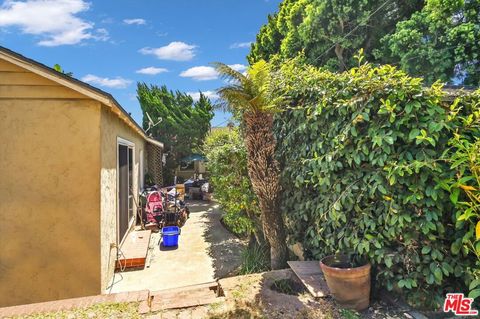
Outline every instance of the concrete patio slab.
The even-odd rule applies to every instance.
[[[106,292],[111,293],[142,290],[146,289],[155,291],[205,283],[213,281],[224,276],[239,266],[241,250],[245,243],[227,231],[220,222],[221,212],[217,204],[211,202],[193,201],[188,203],[191,213],[187,222],[182,228],[178,247],[168,249],[160,246],[160,233],[152,233],[150,241],[150,247],[147,258],[147,265],[146,269],[121,272],[117,272],[113,279],[113,285]]]

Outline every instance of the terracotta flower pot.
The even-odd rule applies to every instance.
[[[320,265],[330,291],[335,300],[343,307],[359,311],[368,308],[369,304],[371,283],[370,277],[371,265],[370,263],[357,267],[352,267],[349,258],[346,256],[340,255],[342,256],[327,256],[320,261]]]

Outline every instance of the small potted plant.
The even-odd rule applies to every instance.
[[[320,265],[330,291],[335,300],[343,307],[360,311],[366,309],[369,305],[371,284],[371,264],[355,255],[338,254],[325,257],[320,261]]]

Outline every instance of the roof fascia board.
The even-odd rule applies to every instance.
[[[21,60],[6,54],[0,51],[0,54],[4,60],[5,60],[20,67],[60,84],[73,90],[85,95],[86,96],[96,100],[106,105],[111,106],[111,101],[104,96],[80,86],[73,83],[72,82],[57,76],[46,71],[35,65],[30,64],[25,61]]]

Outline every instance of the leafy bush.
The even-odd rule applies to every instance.
[[[219,202],[225,213],[223,221],[232,231],[238,235],[248,235],[254,230],[256,214],[259,212],[258,205],[249,180],[247,171],[246,152],[243,140],[240,135],[237,129],[226,129],[222,130],[214,130],[207,138],[205,142],[204,149],[208,161],[207,166],[209,173],[211,183],[213,187],[215,200]]]
[[[448,164],[441,158],[456,128],[461,133],[456,115],[443,100],[444,95],[439,84],[423,89],[421,79],[413,78],[389,65],[374,67],[368,63],[340,74],[302,65],[295,60],[283,64],[277,74],[280,93],[290,96],[292,107],[276,116],[275,129],[278,145],[277,154],[283,165],[283,206],[292,240],[302,242],[308,257],[317,259],[340,251],[352,252],[369,259],[374,266],[377,285],[404,292],[411,303],[437,308],[443,301],[446,291],[454,292],[465,291],[473,278],[464,272],[476,266],[471,259],[465,259],[451,253],[451,246],[462,234],[452,225],[454,210],[447,191],[438,186],[439,181],[451,172]]]
[[[456,230],[455,240],[451,247],[451,252],[459,258],[473,261],[466,264],[465,274],[468,278],[470,292],[468,297],[477,298],[480,294],[480,90],[465,99],[456,99],[451,109],[454,114],[458,114],[457,119],[459,126],[450,142],[451,148],[444,153],[445,160],[449,162],[452,170],[449,177],[440,182],[440,186],[450,192],[450,198],[456,209],[454,222]]]

